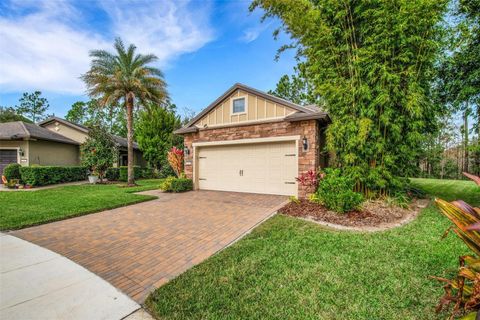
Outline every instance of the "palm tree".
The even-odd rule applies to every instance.
[[[128,169],[128,185],[134,185],[133,158],[133,109],[136,103],[141,106],[146,106],[152,103],[156,105],[160,105],[168,99],[163,73],[158,69],[149,65],[158,59],[155,55],[151,54],[144,55],[140,54],[136,54],[136,48],[132,43],[126,48],[120,38],[116,38],[114,43],[115,53],[113,54],[104,50],[94,50],[89,53],[92,58],[90,70],[85,74],[81,76],[87,87],[88,94],[93,98],[98,98],[101,106],[123,105],[126,109],[127,131]]]

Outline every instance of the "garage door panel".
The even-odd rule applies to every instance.
[[[15,149],[0,149],[0,177],[3,173],[3,170],[8,164],[13,163],[17,163],[17,150]]]
[[[297,161],[295,141],[286,142],[220,146],[200,148],[198,158],[198,181],[200,189],[276,194],[297,195],[297,186],[295,180],[297,173]]]

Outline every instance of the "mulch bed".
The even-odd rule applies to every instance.
[[[361,210],[353,211],[343,214],[334,212],[327,209],[323,206],[302,198],[299,202],[291,202],[279,210],[280,213],[291,216],[310,219],[321,222],[350,227],[382,227],[393,226],[413,215],[415,215],[428,204],[428,200],[414,200],[408,208],[402,208],[391,205],[379,200],[375,201],[368,201],[364,203]]]

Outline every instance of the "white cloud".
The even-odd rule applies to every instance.
[[[256,17],[253,17],[253,22],[255,26],[247,28],[244,30],[242,35],[239,40],[243,42],[249,43],[256,40],[260,35],[262,33],[270,27],[271,23],[272,22],[260,22],[260,19]]]
[[[213,39],[213,32],[208,26],[210,8],[207,2],[203,3],[202,7],[198,7],[192,12],[189,1],[150,1],[143,5],[136,2],[134,6],[117,1],[106,1],[103,6],[113,21],[113,29],[117,35],[122,37],[125,43],[133,43],[144,52],[154,52],[159,59],[160,65],[164,66],[170,59],[183,53],[195,51]]]
[[[188,2],[178,3],[174,1],[126,2],[114,1],[102,3],[102,8],[111,20],[106,22],[105,30],[96,30],[86,27],[82,12],[66,1],[45,1],[39,5],[35,2],[14,1],[10,3],[11,12],[18,13],[0,17],[0,87],[0,91],[20,91],[36,89],[47,91],[80,94],[85,91],[79,76],[88,70],[90,59],[87,52],[93,49],[111,49],[114,36],[121,36],[126,44],[134,43],[140,53],[155,53],[159,58],[159,66],[165,67],[170,60],[183,53],[192,52],[200,48],[213,38],[213,33],[208,25],[209,15],[209,7],[194,8],[196,12],[192,12]],[[29,14],[17,14],[25,11]]]

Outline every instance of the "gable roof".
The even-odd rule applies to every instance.
[[[43,126],[48,124],[52,122],[58,122],[74,128],[85,133],[88,133],[89,131],[88,127],[75,123],[72,122],[65,119],[54,116],[51,117],[46,119],[38,123],[38,125],[43,127]]]
[[[38,125],[43,127],[44,126],[53,122],[58,122],[70,127],[71,127],[87,134],[89,134],[88,133],[90,129],[89,128],[85,126],[80,124],[74,123],[65,119],[53,116],[38,123]],[[123,147],[127,148],[127,139],[123,137],[116,135],[112,135],[113,139],[117,145]],[[134,140],[133,144],[133,148],[139,150],[139,145]]]
[[[64,136],[47,129],[31,123],[27,123],[20,121],[16,121],[14,122],[0,123],[0,140],[13,140],[34,139],[45,140],[78,145],[79,143]]]
[[[240,83],[236,83],[212,103],[204,109],[183,127],[175,131],[174,133],[181,134],[199,131],[198,128],[193,125],[226,98],[237,90],[241,90],[263,98],[289,107],[297,111],[284,119],[290,121],[296,121],[314,119],[329,119],[327,113],[322,111],[318,106],[313,105],[303,106],[253,88]],[[307,114],[311,118],[303,119]]]

